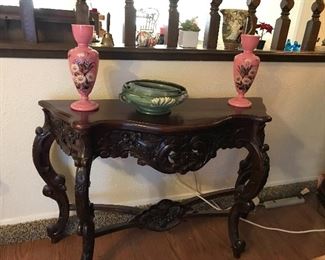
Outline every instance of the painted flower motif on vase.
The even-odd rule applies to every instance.
[[[88,94],[91,90],[95,81],[95,76],[92,72],[93,69],[95,64],[86,60],[82,59],[83,60],[76,59],[71,65],[70,69],[71,69],[73,80],[76,86],[79,91],[85,94]]]
[[[235,84],[238,91],[244,94],[245,93],[248,91],[252,84],[257,72],[257,68],[253,66],[250,60],[248,59],[246,59],[244,63],[237,68],[237,75],[235,79]]]

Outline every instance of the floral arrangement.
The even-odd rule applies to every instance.
[[[269,24],[263,22],[256,25],[256,27],[257,31],[256,29],[256,34],[257,34],[260,36],[260,40],[264,39],[263,38],[264,34],[268,33],[272,33],[273,29],[273,27]],[[258,29],[261,32],[259,33],[258,34]]]
[[[194,18],[185,20],[184,22],[180,23],[180,30],[187,31],[192,31],[196,32],[200,31],[200,29],[198,25],[196,19],[198,18],[196,17]]]

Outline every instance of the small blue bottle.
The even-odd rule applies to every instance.
[[[284,51],[292,51],[292,46],[291,41],[292,40],[288,39],[285,45]]]
[[[301,45],[297,42],[299,41],[294,41],[294,43],[292,47],[292,51],[295,52],[299,52],[300,50]]]

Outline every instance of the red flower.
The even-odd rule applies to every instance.
[[[261,23],[260,23],[256,25],[256,29],[259,29],[261,32],[261,40],[263,36],[266,33],[272,33],[273,29],[273,27],[269,24],[263,22]],[[258,33],[257,30],[256,33]]]

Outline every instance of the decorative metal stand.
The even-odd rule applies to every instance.
[[[59,219],[55,225],[48,228],[48,234],[54,243],[63,237],[70,210],[76,209],[79,220],[78,232],[83,238],[83,251],[81,259],[92,259],[95,237],[132,227],[145,228],[155,231],[163,231],[174,227],[187,217],[202,215],[229,215],[229,235],[235,258],[239,257],[245,247],[245,242],[239,238],[238,224],[240,217],[245,217],[254,207],[252,199],[257,196],[265,184],[268,176],[269,168],[268,147],[264,142],[264,131],[265,123],[271,121],[271,117],[266,114],[261,99],[252,98],[255,107],[250,110],[235,109],[227,105],[227,99],[200,99],[188,100],[175,109],[170,117],[150,117],[136,113],[129,107],[116,100],[98,101],[102,110],[96,112],[96,121],[87,120],[92,112],[75,112],[70,110],[69,105],[72,101],[40,101],[45,113],[45,125],[36,129],[36,135],[33,148],[33,157],[34,163],[40,175],[47,184],[44,188],[43,194],[57,201],[60,211]],[[222,193],[208,194],[207,198],[233,193],[235,202],[230,211],[217,212],[213,210],[197,211],[193,206],[199,199],[190,199],[181,203],[168,200],[162,200],[157,204],[143,211],[137,208],[111,205],[94,205],[89,201],[90,172],[92,161],[98,157],[126,158],[130,155],[137,158],[140,165],[148,165],[161,172],[169,174],[178,173],[184,174],[189,171],[196,171],[205,165],[210,159],[215,157],[219,148],[246,148],[249,152],[247,156],[240,164],[235,188]],[[64,177],[56,173],[51,165],[49,157],[49,149],[55,139],[65,153],[73,158],[76,166],[75,189],[75,205],[70,205],[67,197]],[[135,215],[130,221],[95,230],[93,218],[95,209],[103,209],[119,211]],[[121,111],[121,118],[116,120],[116,115],[112,115],[111,111]],[[206,118],[202,118],[200,114],[194,112],[199,106]]]

